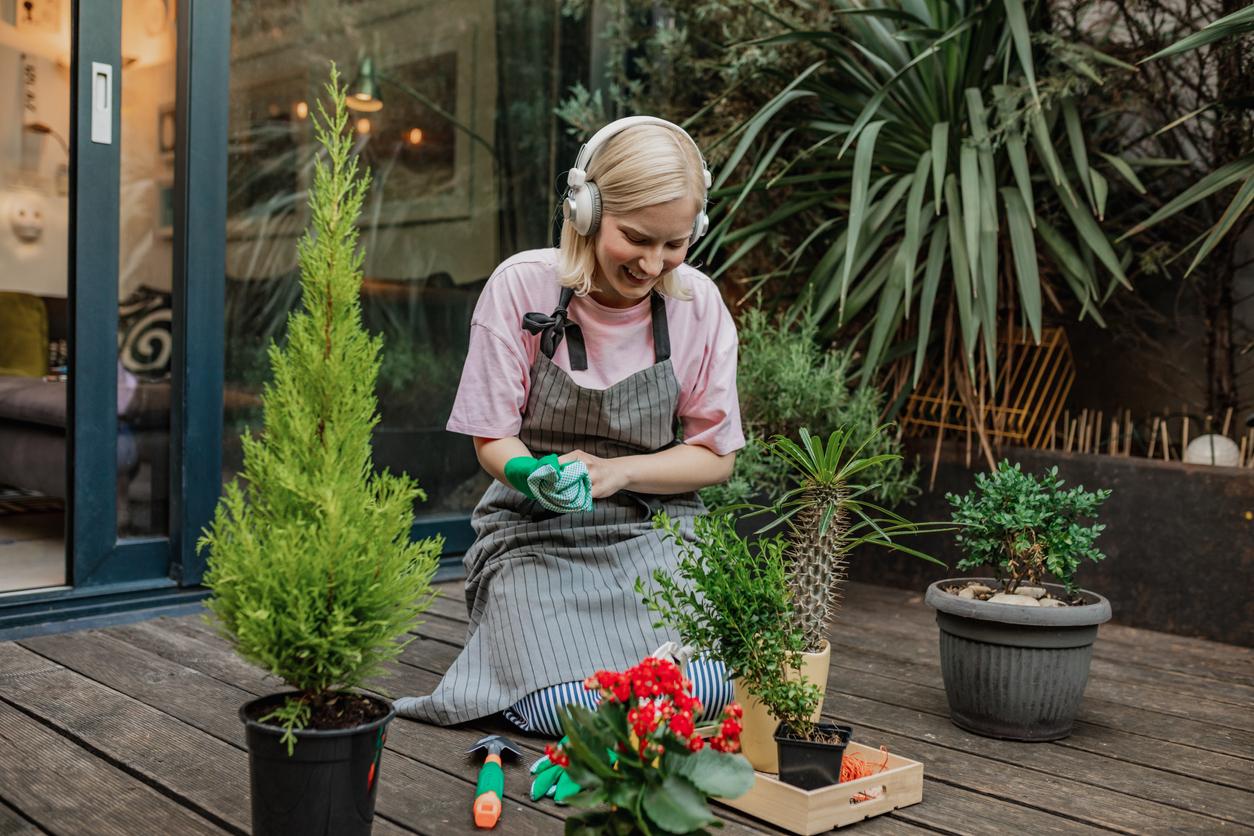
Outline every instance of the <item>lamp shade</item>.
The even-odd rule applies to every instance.
[[[361,61],[357,78],[349,92],[346,103],[349,108],[362,112],[376,112],[382,108],[383,104],[372,57],[368,56]]]

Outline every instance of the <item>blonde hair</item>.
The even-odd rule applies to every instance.
[[[624,214],[649,206],[684,198],[692,199],[696,210],[700,209],[705,193],[700,156],[691,142],[672,128],[654,124],[632,126],[613,136],[599,148],[587,168],[587,179],[596,183],[601,196],[602,216]],[[564,221],[560,238],[558,271],[560,285],[574,289],[577,295],[589,294],[597,268],[595,237],[601,230],[588,237],[580,235],[569,221]],[[682,300],[691,299],[691,291],[673,269],[663,275],[657,287],[662,294]]]

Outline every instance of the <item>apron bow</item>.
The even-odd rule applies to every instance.
[[[585,346],[580,326],[568,318],[567,310],[563,307],[559,307],[550,315],[532,311],[523,315],[523,328],[533,334],[539,334],[541,338],[540,347],[542,352],[551,359],[565,336],[569,336],[568,353],[572,371],[582,371],[588,368]]]

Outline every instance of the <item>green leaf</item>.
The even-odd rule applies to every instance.
[[[1097,169],[1093,168],[1088,171],[1092,182],[1092,187],[1098,218],[1100,220],[1104,220],[1104,216],[1108,190],[1108,184],[1106,179]]]
[[[1211,229],[1205,241],[1194,258],[1185,275],[1188,276],[1214,248],[1229,231],[1254,200],[1254,175],[1241,186],[1219,220]]]
[[[1063,199],[1062,204],[1074,227],[1089,250],[1094,254],[1119,282],[1129,289],[1132,288],[1107,236],[1098,226],[1096,220],[1082,207],[1076,206],[1074,202]]]
[[[670,774],[661,785],[647,787],[643,794],[642,808],[649,818],[660,828],[670,833],[685,834],[709,825],[716,821],[704,797],[687,778]]]
[[[980,206],[978,160],[975,148],[964,142],[960,152],[961,204],[966,251],[969,261],[970,276],[973,286],[978,280],[979,254]]]
[[[919,331],[915,356],[913,385],[917,387],[922,368],[933,316],[934,305],[946,256],[948,233],[946,225],[938,224],[931,238],[923,281],[918,323]]]
[[[1254,5],[1250,5],[1224,17],[1211,22],[1198,32],[1190,35],[1138,62],[1142,63],[1186,52],[1228,37],[1239,37],[1254,30]]]
[[[906,206],[905,231],[902,246],[898,253],[898,262],[901,266],[904,285],[905,314],[908,318],[909,300],[912,296],[912,284],[920,241],[927,219],[922,206],[928,179],[928,172],[931,162],[931,152],[925,151],[920,157],[915,169]]]
[[[1007,22],[1018,59],[1032,93],[1033,99],[1038,108],[1042,106],[1036,82],[1031,46],[1031,38],[1025,9],[1021,0],[1004,0],[1005,4]]]
[[[1033,193],[1024,139],[1022,135],[1017,133],[1011,133],[1006,136],[1005,145],[1015,179],[1022,198],[1022,202],[1027,211],[1030,224],[1033,228],[1036,224]]]
[[[848,242],[845,253],[841,284],[841,309],[843,312],[852,267],[862,226],[866,205],[868,184],[877,135],[885,123],[881,120],[868,125],[856,149],[853,170],[850,201]]]
[[[1001,189],[1006,208],[1016,274],[1018,281],[1021,301],[1035,341],[1039,345],[1041,338],[1041,293],[1034,234],[1027,211],[1019,191],[1006,187]]]
[[[1119,238],[1120,241],[1137,234],[1176,214],[1180,211],[1234,183],[1254,175],[1254,152],[1217,169],[1201,179],[1162,207],[1148,218],[1135,226]]]
[[[1061,102],[1062,110],[1066,132],[1073,160],[1084,192],[1094,213],[1099,214],[1091,181],[1084,137],[1074,99],[1070,97],[1064,97]]]
[[[931,142],[931,149],[935,210],[935,214],[940,214],[942,202],[943,182],[946,173],[949,126],[949,122],[940,122],[932,125]]]
[[[674,773],[688,779],[699,790],[713,797],[732,799],[740,797],[752,787],[755,781],[754,769],[743,756],[723,753],[706,747],[687,757],[677,758]]]
[[[812,91],[799,91],[794,89],[822,65],[822,61],[814,63],[796,77],[778,94],[742,126],[744,133],[733,152],[724,164],[722,171],[712,184],[714,189],[721,187],[734,170],[759,134],[779,111],[794,100],[815,95]]]
[[[1132,168],[1127,161],[1120,157],[1104,153],[1099,151],[1099,155],[1104,159],[1140,194],[1146,194],[1147,190]]]

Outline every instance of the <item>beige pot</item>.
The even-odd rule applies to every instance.
[[[778,773],[778,755],[774,735],[779,721],[757,698],[748,693],[740,679],[734,679],[733,683],[736,701],[740,704],[744,712],[740,741],[742,752],[756,771]],[[825,640],[822,651],[804,654],[800,672],[792,671],[789,678],[795,680],[802,674],[807,681],[818,685],[825,695],[830,663],[831,647]],[[816,722],[820,719],[822,707],[821,700],[810,718]]]

